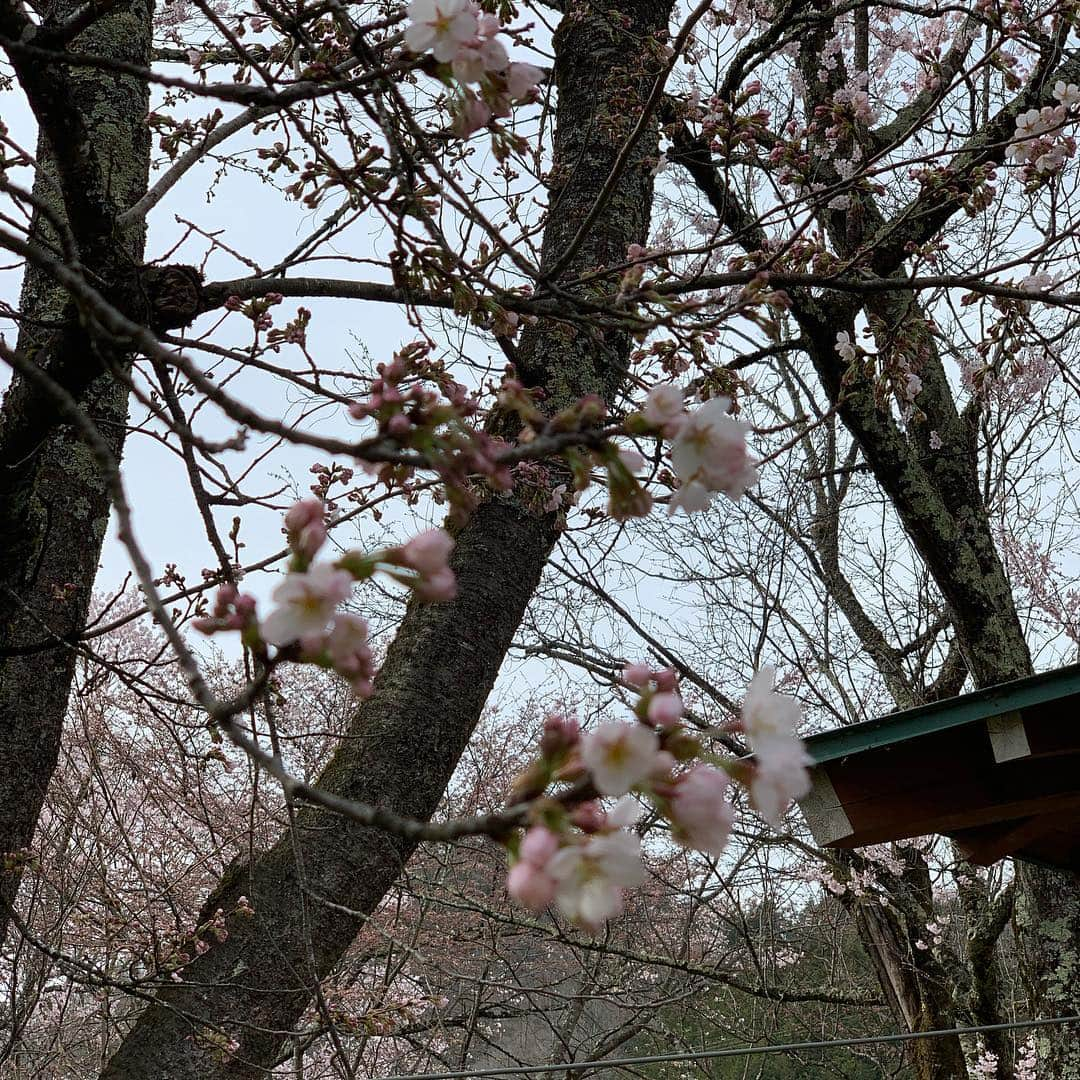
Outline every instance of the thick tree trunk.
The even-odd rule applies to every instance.
[[[285,835],[268,853],[226,875],[206,904],[205,915],[223,909],[230,934],[184,970],[184,983],[166,988],[138,1021],[104,1071],[107,1080],[209,1080],[260,1076],[278,1058],[283,1040],[311,1001],[315,984],[329,973],[397,877],[415,843],[310,808],[299,813],[295,835]],[[432,815],[472,731],[556,539],[554,516],[532,514],[512,496],[496,496],[479,505],[458,534],[453,563],[460,595],[449,604],[410,606],[377,680],[373,696],[360,708],[346,739],[320,778],[320,785],[339,794],[424,820]],[[553,175],[559,179],[545,233],[543,264],[549,268],[559,259],[608,178],[620,147],[635,124],[655,78],[670,9],[663,0],[636,0],[606,15],[589,8],[566,17],[555,37],[558,110]],[[548,323],[532,329],[522,343],[522,378],[546,391],[549,408],[565,407],[586,392],[611,400],[623,380],[630,341],[620,330],[580,329]],[[629,244],[646,241],[658,131],[649,123],[594,227],[569,266],[568,273],[622,262]],[[255,905],[251,919],[231,915],[242,893]],[[231,1038],[239,1045],[234,1054],[225,1049]]]
[[[953,1026],[954,1013],[948,998],[948,988],[922,970],[904,923],[895,912],[877,902],[855,899],[850,908],[860,939],[871,961],[894,1015],[908,1031],[917,1032]],[[914,1040],[907,1051],[917,1080],[955,1080],[967,1074],[962,1048],[957,1037]]]
[[[72,645],[84,626],[110,508],[106,491],[90,452],[56,417],[52,402],[16,373],[0,412],[0,694],[0,856],[28,848],[56,761],[76,657]],[[35,194],[69,225],[84,268],[128,311],[140,308],[133,269],[141,263],[144,238],[142,227],[119,233],[112,227],[116,217],[146,192],[149,164],[148,91],[145,83],[131,77],[58,67],[56,72],[29,79],[29,92],[41,126]],[[103,371],[102,361],[123,363],[123,355],[108,355],[93,344],[84,327],[83,315],[41,267],[30,265],[23,283],[17,351],[40,365],[75,395],[118,456],[125,436],[127,389]],[[150,63],[152,3],[128,0],[77,38],[72,48],[142,65]],[[19,886],[21,860],[17,857],[0,866],[0,941],[8,924],[8,908]],[[69,145],[57,159],[47,132],[59,140],[78,137],[91,140],[93,151],[82,162],[83,174],[71,168]],[[38,213],[35,218],[34,244],[56,254],[57,235]],[[46,16],[60,20],[79,6],[74,0],[61,0]]]

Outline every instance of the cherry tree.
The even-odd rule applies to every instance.
[[[196,917],[194,954],[179,978],[152,984],[146,1004],[102,1076],[249,1076],[269,1066],[349,948],[420,842],[488,834],[509,850],[511,894],[597,932],[644,880],[634,816],[642,803],[668,823],[674,842],[714,854],[725,847],[741,794],[774,826],[806,783],[795,701],[775,689],[767,655],[753,658],[737,696],[695,731],[677,669],[626,653],[607,674],[625,687],[628,715],[586,729],[553,709],[505,810],[428,825],[556,548],[606,552],[599,538],[664,504],[674,521],[724,513],[791,451],[837,420],[851,437],[848,470],[867,469],[943,604],[922,656],[945,690],[1029,674],[1033,660],[997,545],[982,465],[1000,444],[986,436],[987,402],[1005,377],[1068,379],[1073,136],[1080,78],[1071,7],[979,4],[945,13],[916,6],[699,5],[686,15],[658,2],[481,7],[459,0],[286,9],[266,1],[256,12],[198,3],[153,15],[142,3],[0,7],[0,43],[11,64],[4,91],[25,101],[38,127],[36,152],[3,131],[1,242],[25,273],[3,411],[0,765],[11,778],[0,803],[4,920],[27,926],[13,905],[57,758],[73,671],[117,619],[87,617],[110,509],[140,591],[139,611],[160,625],[192,701],[287,797],[281,832],[231,861]],[[156,241],[156,223],[190,176],[255,170],[312,216],[266,267],[182,212]],[[197,585],[173,564],[156,567],[136,539],[139,517],[118,462],[128,427],[162,441],[180,463],[211,558]],[[300,777],[281,748],[271,691],[278,670],[293,664],[332,669],[358,701],[334,751],[316,776]],[[1060,905],[1061,875],[1017,869],[1031,1007],[1042,1016],[1076,1011],[1067,979],[1078,915]],[[370,363],[342,365],[340,341],[316,347],[316,307],[277,312],[292,297],[403,307],[414,337]],[[905,653],[848,598],[839,607],[899,705],[916,693],[902,676]],[[320,453],[312,501],[258,486],[273,471],[251,440]],[[250,665],[243,685],[220,691],[208,677],[196,634],[239,643]],[[403,587],[413,595],[385,649],[355,606],[361,596]],[[242,553],[269,510],[282,514],[287,547],[247,564]],[[1077,1064],[1073,1034],[1048,1034],[1042,1058],[1058,1074]],[[246,587],[253,573],[278,564],[284,573],[268,601]],[[405,517],[405,538],[377,535],[388,506]],[[245,276],[207,281],[205,270],[232,262]],[[419,519],[433,505],[448,513],[445,532]],[[777,445],[758,463],[746,443],[751,436]],[[753,549],[745,563],[760,576],[775,572]],[[778,418],[780,391],[802,404]],[[350,276],[316,276],[326,262]]]

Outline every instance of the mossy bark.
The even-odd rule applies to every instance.
[[[28,848],[57,756],[75,662],[73,644],[84,626],[110,510],[106,487],[87,447],[58,421],[53,401],[16,373],[0,411],[0,690],[0,854]],[[115,218],[146,192],[149,168],[148,87],[130,76],[20,62],[14,53],[18,73],[39,119],[38,170],[33,191],[69,228],[84,269],[112,301],[137,315],[141,305],[135,270],[142,260],[144,235],[141,227],[120,232]],[[119,456],[127,418],[127,389],[105,372],[106,364],[124,363],[123,353],[91,338],[84,315],[40,264],[26,270],[21,297],[17,351],[39,365],[74,395]],[[146,66],[150,60],[152,4],[145,0],[126,0],[77,38],[70,47]],[[32,243],[49,256],[61,255],[57,234],[40,213],[35,216]],[[0,873],[0,899],[10,904],[19,885],[18,859],[10,871]],[[80,5],[62,0],[45,11],[45,22],[62,19]],[[0,940],[8,923],[6,903],[0,903]]]
[[[139,1019],[102,1074],[109,1080],[209,1080],[260,1076],[278,1058],[285,1036],[309,1005],[315,984],[330,972],[399,874],[415,845],[411,840],[364,828],[317,809],[299,812],[295,831],[250,864],[234,866],[207,900],[204,915],[223,909],[230,934],[184,970],[184,983],[167,987]],[[554,515],[533,513],[510,494],[482,501],[458,533],[453,565],[460,586],[457,600],[438,605],[410,605],[369,698],[359,709],[346,737],[317,782],[337,794],[424,820],[432,815],[473,729],[558,535]],[[558,100],[554,171],[558,180],[545,230],[542,265],[550,267],[558,261],[607,180],[619,149],[638,118],[655,78],[670,9],[666,2],[637,0],[606,14],[588,8],[565,19],[555,37]],[[619,329],[545,322],[527,332],[520,347],[522,380],[544,391],[547,408],[562,408],[588,393],[612,400],[623,382],[630,341]],[[625,261],[627,245],[647,240],[658,129],[650,122],[606,205],[563,277]],[[256,914],[248,919],[231,915],[242,893],[253,902]],[[226,1049],[230,1038],[240,1044],[235,1054]]]

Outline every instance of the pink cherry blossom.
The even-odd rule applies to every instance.
[[[543,826],[535,826],[527,831],[519,850],[519,859],[511,869],[507,881],[507,888],[510,896],[529,910],[540,912],[552,902],[558,884],[548,869],[549,863],[559,849],[560,842],[558,835]]]
[[[656,685],[657,689],[662,692],[668,692],[675,691],[677,687],[677,677],[673,668],[668,667],[656,670],[652,674],[652,679]]]
[[[483,100],[469,91],[465,97],[462,106],[457,115],[456,128],[462,136],[467,136],[487,125],[492,118],[492,110]]]
[[[406,44],[415,54],[431,50],[436,60],[446,63],[453,60],[462,46],[476,36],[479,26],[476,11],[471,0],[413,0],[406,9],[411,22],[405,33]]]
[[[310,560],[314,557],[325,541],[327,535],[325,523],[323,503],[317,499],[305,499],[294,504],[285,515],[284,521],[290,546],[299,554]]]
[[[527,909],[539,914],[552,903],[558,884],[545,869],[524,861],[520,861],[510,868],[507,879],[507,889],[509,896]]]
[[[745,438],[750,426],[729,416],[730,399],[714,397],[688,416],[672,443],[671,461],[684,487],[698,486],[682,495],[676,492],[669,505],[669,514],[681,506],[688,512],[701,508],[701,487],[708,493],[722,492],[737,501],[746,489],[757,482],[758,474],[747,451]]]
[[[424,575],[437,573],[448,568],[448,560],[454,545],[453,539],[443,529],[431,529],[417,535],[407,542],[402,549],[402,558],[405,564]]]
[[[373,657],[368,644],[368,626],[365,619],[349,614],[338,614],[326,639],[326,649],[336,671],[348,679],[357,693],[362,696],[370,695],[372,688],[372,679],[374,672]]]
[[[401,561],[420,575],[420,581],[409,583],[420,598],[430,602],[450,600],[457,596],[456,578],[447,563],[455,541],[442,529],[432,529],[418,535],[406,543],[400,551]]]
[[[457,582],[454,573],[448,569],[444,569],[425,577],[413,587],[418,598],[430,602],[450,601],[457,596]]]
[[[643,412],[645,419],[662,433],[667,438],[675,438],[686,419],[683,394],[681,389],[671,384],[663,384],[655,387],[649,392]]]
[[[678,780],[670,800],[672,831],[675,838],[683,845],[716,855],[721,854],[727,845],[734,819],[732,804],[724,797],[730,782],[727,774],[717,769],[701,764],[696,764]]]
[[[506,49],[498,39],[479,37],[461,46],[453,58],[452,65],[454,76],[463,83],[480,82],[488,72],[499,72],[507,67],[509,60]]]
[[[558,835],[551,830],[543,826],[536,826],[528,830],[522,841],[519,851],[520,858],[537,866],[545,866],[558,850],[560,844]]]
[[[277,605],[263,621],[260,628],[262,637],[272,644],[280,645],[313,635],[321,635],[334,614],[336,607],[350,595],[353,581],[350,574],[325,563],[314,566],[304,573],[290,573],[273,591],[272,598]]]
[[[624,890],[641,884],[645,876],[640,853],[640,841],[636,835],[623,831],[591,835],[584,843],[564,847],[549,861],[548,871],[556,882],[555,903],[567,917],[587,930],[594,931],[622,911]]]
[[[544,77],[544,72],[539,68],[531,64],[520,62],[512,62],[506,70],[507,93],[512,100],[520,100],[529,96]]]
[[[640,663],[632,663],[625,667],[622,674],[624,680],[631,686],[635,688],[644,688],[648,683],[651,676],[651,670],[646,664]]]
[[[602,794],[615,796],[625,794],[636,784],[648,777],[652,770],[659,747],[658,738],[654,730],[638,723],[630,724],[610,722],[601,725],[583,737],[580,752],[582,761],[591,776],[596,789]]]
[[[683,703],[681,698],[676,692],[663,692],[655,694],[651,699],[647,709],[647,717],[650,722],[659,727],[668,727],[678,723],[683,713]]]

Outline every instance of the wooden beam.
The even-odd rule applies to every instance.
[[[1000,825],[957,833],[954,837],[959,849],[969,861],[977,865],[988,866],[1008,856],[1016,854],[1034,842],[1063,827],[1074,828],[1080,811],[1080,797],[1071,806],[1052,813],[1043,814],[1004,823]]]
[[[810,770],[812,786],[809,793],[797,802],[815,840],[819,845],[826,846],[850,836],[854,830],[829,777],[827,769],[820,766]]]
[[[1032,752],[1030,747],[1022,713],[1018,709],[989,717],[986,721],[986,726],[989,736],[995,761],[1000,763],[1030,756]]]

